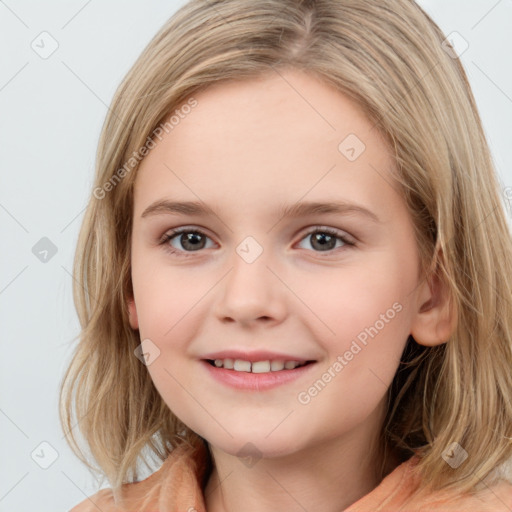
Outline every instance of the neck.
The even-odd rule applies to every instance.
[[[258,512],[272,510],[286,510],[290,512],[302,512],[306,510],[321,510],[325,512],[338,512],[345,509],[374,489],[385,475],[394,468],[392,464],[387,463],[384,475],[380,474],[382,455],[380,447],[380,429],[374,428],[381,425],[379,412],[375,410],[375,417],[341,436],[323,441],[307,448],[284,456],[273,458],[262,458],[250,467],[244,465],[238,458],[210,445],[214,466],[205,489],[205,500],[207,512],[232,512],[242,509],[246,512]]]

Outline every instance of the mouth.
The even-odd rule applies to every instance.
[[[241,372],[257,374],[284,372],[290,371],[310,365],[315,363],[317,361],[311,360],[302,362],[291,360],[287,361],[283,360],[265,360],[252,362],[240,359],[235,359],[227,358],[225,359],[204,359],[204,361],[212,367],[237,372]]]
[[[320,361],[289,352],[277,352],[263,349],[250,351],[243,348],[232,348],[204,354],[199,361],[206,372],[205,377],[219,383],[223,386],[240,391],[249,392],[262,392],[283,386],[289,389],[293,382],[306,379]]]

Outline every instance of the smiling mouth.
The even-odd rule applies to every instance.
[[[256,373],[273,373],[292,370],[315,363],[313,360],[300,363],[298,361],[268,360],[253,362],[237,359],[206,359],[205,361],[212,366],[220,369],[231,370],[235,372]]]

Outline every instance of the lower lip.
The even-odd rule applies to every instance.
[[[242,372],[216,367],[203,360],[201,362],[213,378],[222,383],[230,387],[242,390],[257,391],[269,390],[297,379],[309,371],[316,363],[312,363],[290,370],[284,370],[273,372],[260,373]]]

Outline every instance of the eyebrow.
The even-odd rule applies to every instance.
[[[302,217],[314,214],[360,214],[377,223],[382,222],[374,212],[360,205],[344,202],[319,202],[309,201],[307,202],[300,202],[290,205],[285,205],[280,208],[278,212],[279,218],[285,218]],[[172,201],[163,199],[156,201],[146,208],[140,217],[144,218],[150,216],[162,214],[177,214],[201,216],[217,215],[212,208],[201,202],[193,201]]]

